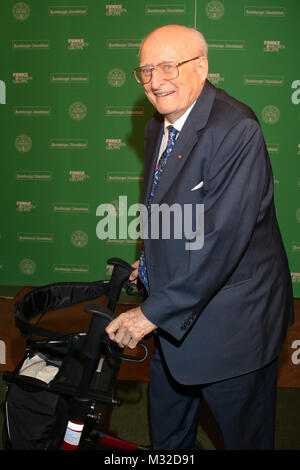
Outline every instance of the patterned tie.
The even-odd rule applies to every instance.
[[[148,201],[148,208],[149,210],[157,187],[162,173],[167,163],[170,154],[175,142],[178,132],[173,126],[168,126],[168,133],[169,131],[168,139],[166,147],[159,160],[156,166],[152,184],[152,186]],[[145,257],[144,245],[143,243],[140,259],[139,267],[138,271],[139,277],[149,294],[149,287]]]

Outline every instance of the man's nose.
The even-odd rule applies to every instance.
[[[151,85],[153,89],[158,89],[163,82],[165,81],[162,77],[161,73],[155,69],[152,70],[151,81]]]

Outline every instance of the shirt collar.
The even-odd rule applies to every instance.
[[[185,112],[184,114],[173,123],[171,124],[169,120],[165,117],[164,120],[164,126],[165,130],[170,125],[171,125],[179,132],[180,132],[188,116],[196,102],[196,100]]]

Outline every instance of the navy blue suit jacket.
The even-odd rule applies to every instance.
[[[180,204],[183,210],[184,204],[204,204],[204,243],[202,248],[197,250],[186,250],[186,239],[144,239],[150,291],[150,295],[142,304],[142,310],[146,317],[157,326],[164,355],[170,371],[176,380],[184,384],[197,384],[213,382],[243,374],[264,366],[279,354],[288,326],[293,322],[293,304],[290,274],[274,208],[272,170],[259,123],[251,109],[213,86],[207,81],[195,105],[182,128],[168,161],[153,200],[153,204]],[[150,120],[146,129],[146,141],[143,203],[147,203],[163,130],[163,118],[157,112]],[[203,180],[202,186],[192,191]]]

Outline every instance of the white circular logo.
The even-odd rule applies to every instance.
[[[30,137],[24,134],[20,134],[22,135],[17,136],[15,140],[15,145],[16,149],[20,152],[28,152],[32,147],[32,141]]]
[[[108,74],[108,80],[109,84],[113,87],[120,87],[125,83],[126,79],[126,75],[124,71],[120,69],[116,68],[113,68]]]
[[[13,7],[12,11],[13,15],[14,18],[19,21],[23,21],[27,20],[30,15],[30,7],[24,2],[17,2]]]
[[[209,19],[216,20],[220,19],[224,14],[224,8],[223,4],[219,1],[215,0],[208,2],[205,8],[206,14]]]
[[[88,236],[84,231],[78,230],[71,234],[71,241],[73,245],[79,248],[81,248],[87,245],[88,241]]]
[[[279,109],[275,106],[271,105],[267,105],[267,106],[263,108],[262,113],[262,118],[264,122],[268,124],[272,124],[276,123],[279,119],[280,117],[280,113]]]
[[[69,107],[69,114],[72,119],[77,120],[82,120],[86,117],[87,111],[87,106],[80,102],[73,102]]]
[[[20,262],[19,267],[22,274],[27,275],[31,275],[35,273],[36,269],[36,263],[31,259],[27,258],[25,259],[24,259]]]

